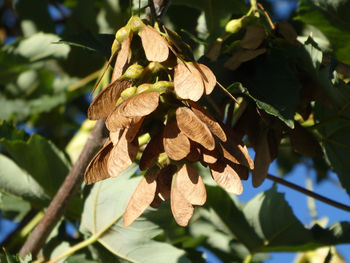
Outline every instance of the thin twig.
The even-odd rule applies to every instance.
[[[238,104],[240,104],[240,103],[227,89],[221,84],[217,81],[218,82],[216,82],[219,87],[223,90],[225,94],[235,102]]]
[[[57,193],[51,202],[44,216],[29,236],[19,252],[19,256],[23,258],[30,252],[34,259],[45,242],[47,238],[60,219],[63,215],[70,202],[77,192],[82,182],[85,169],[93,156],[96,152],[103,144],[104,119],[97,122],[88,139],[77,161],[74,165],[62,184]]]
[[[268,173],[267,178],[275,182],[286,186],[297,191],[314,198],[320,201],[348,212],[350,212],[350,206],[341,203],[311,191],[292,183],[287,181],[283,179],[270,174],[269,175]]]

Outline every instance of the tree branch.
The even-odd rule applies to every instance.
[[[350,212],[350,206],[340,203],[334,200],[328,198],[316,193],[304,188],[278,177],[269,174],[268,173],[267,178],[275,182],[286,186],[297,191],[316,199],[320,201],[348,212]]]
[[[103,138],[104,123],[104,119],[98,121],[90,134],[86,143],[78,159],[67,176],[50,204],[44,216],[29,236],[19,252],[19,256],[23,258],[29,253],[31,253],[34,259],[45,242],[47,238],[60,219],[63,215],[73,197],[75,196],[83,180],[83,176],[86,168],[91,159],[96,152],[103,144],[104,136]]]

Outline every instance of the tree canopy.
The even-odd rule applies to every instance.
[[[18,223],[15,230],[2,243],[1,261],[8,262],[160,262],[206,262],[205,252],[211,252],[222,262],[265,262],[271,252],[299,252],[298,262],[309,262],[319,256],[323,262],[345,262],[337,252],[335,245],[350,243],[350,221],[342,221],[330,224],[316,218],[306,226],[295,215],[283,192],[277,190],[277,183],[350,213],[350,205],[335,201],[329,193],[317,193],[288,181],[288,175],[298,165],[303,165],[316,173],[316,184],[334,180],[329,173],[336,173],[338,188],[350,195],[350,83],[350,0],[299,0],[297,10],[292,13],[289,21],[276,21],[270,1],[218,0],[156,0],[152,1],[92,0],[0,1],[0,14],[3,22],[0,27],[0,207],[3,217]],[[248,202],[243,202],[237,197],[243,192],[261,186],[266,179],[275,182],[270,189],[260,192]],[[271,174],[269,168],[272,163],[278,166],[279,174]],[[74,234],[66,230],[74,223]]]

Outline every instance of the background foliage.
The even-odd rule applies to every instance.
[[[132,11],[128,1],[119,0],[11,1],[0,1],[1,26],[0,31],[0,106],[0,206],[2,217],[18,222],[16,230],[2,242],[7,252],[1,255],[4,262],[16,262],[15,254],[38,221],[78,156],[93,126],[92,122],[85,120],[89,100],[88,96],[108,58],[115,31],[127,22],[132,12],[143,15],[147,1],[132,1]],[[297,31],[299,45],[283,40],[282,33],[272,29],[264,12],[260,11],[260,18],[253,23],[263,26],[269,34],[262,45],[269,50],[265,54],[248,60],[232,71],[222,66],[237,49],[247,25],[239,33],[228,35],[218,60],[210,61],[204,54],[217,38],[225,36],[225,25],[231,20],[248,14],[251,6],[243,0],[197,1],[174,0],[163,20],[167,26],[177,31],[191,46],[195,57],[212,68],[220,82],[235,96],[244,98],[248,109],[257,107],[265,118],[285,125],[283,137],[276,154],[279,171],[283,177],[300,163],[315,171],[319,182],[330,180],[329,170],[336,172],[342,188],[350,193],[350,165],[347,159],[350,153],[350,89],[349,85],[350,43],[350,0],[301,0],[290,22]],[[264,262],[270,252],[284,251],[295,252],[314,251],[299,256],[300,263],[324,253],[315,252],[317,248],[350,242],[350,222],[338,222],[328,225],[318,219],[305,227],[294,214],[283,193],[278,192],[275,185],[268,190],[259,193],[246,204],[205,179],[211,176],[205,167],[199,168],[207,185],[208,201],[204,207],[196,208],[194,217],[187,228],[177,226],[166,203],[156,210],[150,208],[132,226],[125,228],[120,220],[129,198],[140,179],[136,164],[132,166],[117,178],[97,183],[91,187],[83,186],[45,245],[40,256],[43,260],[54,259],[78,243],[86,242],[86,246],[67,257],[67,262],[205,262],[203,250],[212,252],[223,262]],[[238,106],[229,107],[230,101],[218,90],[212,96],[217,105],[223,105],[229,124],[234,128],[241,113]],[[243,115],[251,126],[254,119],[247,109]],[[260,1],[270,14],[274,14],[269,1]],[[338,258],[335,250],[327,248],[328,257]],[[108,71],[100,86],[107,86],[110,73]],[[247,145],[254,146],[253,137],[248,134]],[[72,222],[77,231],[65,231]],[[314,154],[319,144],[322,149],[321,155]],[[250,191],[251,185],[245,184],[245,191]],[[298,129],[302,134],[292,136]]]

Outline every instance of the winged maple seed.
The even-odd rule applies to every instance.
[[[214,181],[228,192],[241,195],[243,189],[241,179],[247,179],[249,170],[253,169],[253,163],[243,142],[229,129],[210,115],[208,111],[197,102],[204,94],[209,96],[216,84],[216,77],[208,67],[193,61],[189,46],[174,32],[165,28],[165,34],[161,33],[138,18],[133,16],[128,24],[117,32],[115,42],[112,47],[112,52],[116,57],[113,75],[113,82],[99,93],[89,107],[88,114],[89,119],[106,118],[106,126],[109,132],[109,137],[104,146],[91,161],[86,170],[84,178],[87,185],[109,178],[118,176],[137,159],[141,171],[146,171],[131,197],[124,214],[124,225],[130,225],[150,206],[156,208],[164,201],[170,199],[171,210],[177,223],[182,226],[187,225],[193,213],[195,206],[202,206],[206,200],[206,190],[201,176],[192,164],[198,162],[209,167]]]

